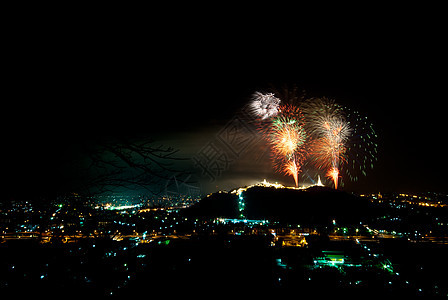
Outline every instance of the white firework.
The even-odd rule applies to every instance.
[[[250,104],[251,109],[254,114],[259,117],[263,120],[273,117],[277,115],[279,111],[279,106],[281,101],[279,98],[275,97],[273,93],[269,93],[265,94],[259,92],[255,92],[252,97],[252,100]]]

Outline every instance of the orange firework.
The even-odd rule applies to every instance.
[[[341,107],[337,105],[333,101],[326,99],[315,99],[306,104],[307,116],[307,127],[314,139],[312,147],[311,159],[318,168],[328,170],[326,176],[333,180],[335,189],[337,190],[340,170],[340,165],[346,162],[346,143],[351,133],[351,128],[346,120]]]
[[[293,176],[296,186],[298,186],[298,175],[305,157],[305,144],[307,137],[304,128],[304,123],[303,116],[298,107],[288,105],[280,106],[281,113],[272,120],[272,126],[270,127],[269,140],[272,146],[273,154],[273,158],[276,164],[277,169],[285,174]]]
[[[294,176],[293,177],[297,188],[298,186],[298,176],[300,169],[300,165],[299,167],[295,159],[290,161],[289,161],[284,164],[282,171],[288,175]]]
[[[332,168],[327,172],[326,176],[333,180],[335,187],[336,190],[338,186],[339,170],[336,168]]]
[[[365,175],[368,168],[373,168],[373,164],[376,160],[377,148],[375,141],[377,137],[371,123],[367,121],[367,117],[363,117],[356,112],[335,103],[335,101],[326,97],[305,99],[297,96],[295,92],[291,94],[287,92],[280,99],[272,93],[264,94],[258,92],[254,95],[250,106],[260,133],[265,136],[272,148],[272,156],[276,170],[293,177],[297,187],[299,175],[303,170],[307,171],[309,167],[313,166],[323,171],[326,177],[333,182],[335,189],[342,185],[342,179],[347,177],[353,180],[357,180],[359,172]],[[284,105],[280,103],[292,103]]]

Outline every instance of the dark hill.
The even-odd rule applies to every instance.
[[[305,190],[279,189],[257,186],[248,189],[241,194],[245,205],[243,213],[246,219],[266,219],[284,222],[307,224],[328,224],[331,220],[336,219],[338,223],[358,223],[371,215],[370,202],[366,199],[361,198],[345,192],[323,187],[312,187]],[[238,205],[239,197],[234,194],[220,192],[213,194],[203,199],[195,205],[185,210],[184,214],[192,216],[236,218],[239,216]]]
[[[208,217],[215,217],[236,218],[238,215],[238,195],[223,192],[221,193],[214,193],[204,198],[197,203],[190,207],[183,210],[184,214],[189,216]]]

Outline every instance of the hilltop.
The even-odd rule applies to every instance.
[[[191,216],[235,218],[243,217],[249,219],[262,219],[305,224],[327,224],[333,220],[337,220],[340,223],[358,223],[370,215],[371,209],[369,201],[346,192],[319,186],[313,186],[306,189],[301,189],[281,188],[261,186],[253,186],[246,189],[234,190],[230,192],[220,192],[214,193],[204,198],[194,205],[186,209],[184,213]]]

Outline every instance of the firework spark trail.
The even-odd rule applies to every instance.
[[[340,165],[346,162],[346,143],[351,133],[351,129],[345,118],[342,108],[333,101],[325,98],[319,98],[308,101],[304,106],[307,120],[307,127],[313,138],[313,149],[311,153],[311,158],[317,168],[328,169],[326,176],[333,180],[335,189],[337,189],[340,175]]]
[[[329,152],[330,156],[320,156],[319,159],[329,159],[331,163],[331,167],[328,171],[326,175],[333,180],[335,189],[337,189],[338,185],[340,164],[345,162],[344,157],[346,150],[345,144],[347,136],[350,132],[348,125],[341,119],[337,118],[333,118],[330,120],[325,122],[323,125],[325,129],[325,134],[319,139],[325,142],[320,144],[327,147],[326,151]]]
[[[361,116],[357,111],[353,111],[347,108],[346,109],[346,118],[352,129],[352,132],[350,138],[347,143],[347,162],[344,173],[353,181],[357,181],[359,175],[366,176],[369,169],[373,169],[374,164],[377,160],[377,148],[378,146],[376,142],[377,136],[372,124],[368,120],[366,116]]]
[[[298,174],[301,170],[301,167],[306,156],[306,143],[307,137],[304,128],[304,119],[302,114],[298,107],[287,105],[280,106],[280,113],[276,117],[272,119],[272,123],[269,135],[269,141],[272,147],[274,161],[275,161],[277,170],[289,175],[293,176],[296,186],[298,186]]]

